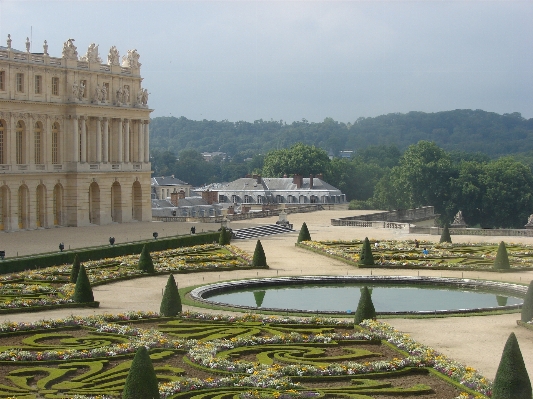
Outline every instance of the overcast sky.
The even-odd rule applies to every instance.
[[[149,106],[154,109],[152,116],[184,116],[190,119],[239,120],[253,121],[258,119],[322,121],[327,116],[343,122],[389,113],[416,111],[432,112],[468,108],[503,113],[520,112],[526,118],[533,118],[533,1],[74,1],[0,1],[0,45],[6,46],[7,33],[11,34],[14,48],[24,50],[26,37],[32,35],[32,51],[41,53],[43,40],[48,40],[50,56],[60,57],[63,42],[74,37],[79,55],[84,55],[90,43],[98,43],[102,59],[106,61],[109,48],[116,44],[121,56],[134,47],[139,52],[144,86],[150,92]]]

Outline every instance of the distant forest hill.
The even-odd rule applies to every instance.
[[[199,152],[223,152],[231,156],[238,154],[251,157],[256,154],[266,154],[269,150],[287,148],[298,142],[319,147],[336,156],[340,151],[347,150],[357,151],[371,146],[382,145],[396,145],[402,152],[409,146],[423,140],[434,142],[444,150],[485,154],[492,158],[529,152],[533,152],[533,119],[524,119],[520,113],[500,114],[478,110],[456,110],[432,113],[412,112],[405,114],[397,113],[358,119],[353,123],[338,122],[328,117],[323,122],[313,123],[303,120],[288,124],[283,121],[267,121],[261,120],[250,122],[210,121],[206,120],[198,121],[190,120],[184,117],[159,117],[152,119],[150,126],[150,146],[152,150],[173,152],[177,154],[184,150],[195,150]]]

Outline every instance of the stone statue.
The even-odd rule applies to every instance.
[[[85,85],[83,81],[81,81],[78,90],[78,99],[81,100],[82,100],[83,96],[85,92]]]
[[[123,89],[120,87],[119,87],[116,92],[116,95],[117,103],[121,103],[123,102],[123,98],[124,94]]]
[[[47,40],[44,40],[43,49],[43,54],[45,55],[49,55],[48,52],[48,47]]]
[[[95,89],[94,98],[94,102],[98,102],[100,99],[100,95],[101,91],[100,86],[101,85],[97,84]]]
[[[128,103],[130,101],[130,97],[129,88],[126,86],[124,86],[123,93],[123,101],[124,103]]]
[[[107,94],[107,88],[105,84],[103,84],[101,88],[101,102],[104,102],[106,100]]]
[[[77,61],[78,55],[77,48],[74,44],[74,39],[69,38],[64,44],[62,54],[64,58],[71,59],[76,59]]]
[[[120,59],[118,49],[115,47],[117,46],[112,46],[109,51],[108,56],[108,60],[107,64],[110,65],[115,66],[119,66],[120,64]]]
[[[460,211],[455,215],[454,220],[452,223],[452,226],[466,226],[465,220],[464,220],[463,216],[462,211]]]
[[[138,54],[136,49],[132,50],[128,50],[128,54],[122,58],[122,66],[127,67],[135,68],[139,68],[141,65],[139,62],[140,55]]]
[[[25,45],[26,45],[26,51],[29,52],[30,52],[30,48],[31,44],[29,38],[30,37],[27,37]]]
[[[147,105],[148,101],[148,96],[149,94],[147,90],[145,88],[144,90],[142,100],[142,104],[145,105]]]
[[[101,63],[102,61],[100,57],[99,56],[98,47],[95,43],[91,43],[89,47],[85,56],[80,58],[83,61],[85,61],[93,63]]]
[[[526,225],[525,226],[526,229],[533,229],[533,214],[531,214],[528,219],[528,221]]]
[[[72,92],[73,98],[78,98],[79,87],[77,81],[74,81],[73,85],[72,86]]]
[[[10,49],[11,49],[11,45],[12,41],[11,36],[12,35],[8,34],[7,43],[7,48]]]
[[[139,91],[137,94],[137,102],[139,105],[143,105],[146,106],[148,101],[148,96],[149,94],[147,90],[142,88],[141,87]]]

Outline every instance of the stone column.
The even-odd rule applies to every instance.
[[[46,165],[50,165],[52,158],[52,121],[48,115],[45,120],[44,129],[44,134],[42,134],[44,147],[42,163]],[[52,220],[51,218],[47,220]],[[59,148],[58,151],[59,153]]]
[[[121,118],[117,121],[119,121],[118,126],[118,158],[117,162],[121,163],[124,161],[123,154],[123,148],[124,150],[123,141],[123,119]]]
[[[87,144],[86,123],[86,118],[82,116],[81,119],[81,149],[80,162],[85,163],[87,160],[87,156],[86,158],[87,152]]]
[[[130,162],[130,126],[129,119],[125,119],[124,122],[124,162],[126,163]]]
[[[144,161],[145,163],[150,162],[149,159],[149,121],[146,121],[144,124]]]
[[[28,121],[26,128],[26,147],[22,149],[25,153],[24,160],[25,158],[25,164],[35,164],[35,132],[34,119],[32,114],[29,114]],[[42,131],[41,136],[42,138]]]
[[[144,138],[143,125],[143,121],[138,119],[137,123],[138,139],[138,148],[137,161],[139,162],[143,162],[144,158]]]
[[[107,117],[102,119],[104,123],[103,128],[103,143],[102,147],[103,157],[103,162],[106,163],[110,160],[108,156],[109,152],[109,122]]]
[[[79,162],[79,138],[78,129],[79,131],[78,122],[78,117],[72,114],[71,119],[72,121],[71,126],[72,132],[72,136],[71,136],[73,141],[72,144],[73,144],[72,149],[73,153],[71,159],[72,162]]]
[[[16,137],[15,128],[16,124],[14,115],[11,113],[10,115],[6,133],[8,139],[6,145],[6,159],[5,163],[7,164],[14,165],[16,162]]]
[[[96,157],[96,162],[100,163],[102,160],[102,136],[101,127],[102,119],[103,118],[100,117],[96,118],[96,141],[95,145]]]

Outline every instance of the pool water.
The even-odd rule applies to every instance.
[[[361,293],[361,288],[365,285],[371,290],[372,301],[377,312],[428,311],[485,308],[520,304],[524,302],[521,298],[486,292],[476,289],[467,289],[444,286],[425,286],[362,284],[344,284],[340,285],[305,285],[241,289],[211,296],[205,298],[209,300],[226,304],[261,308],[294,309],[313,311],[355,312]]]

